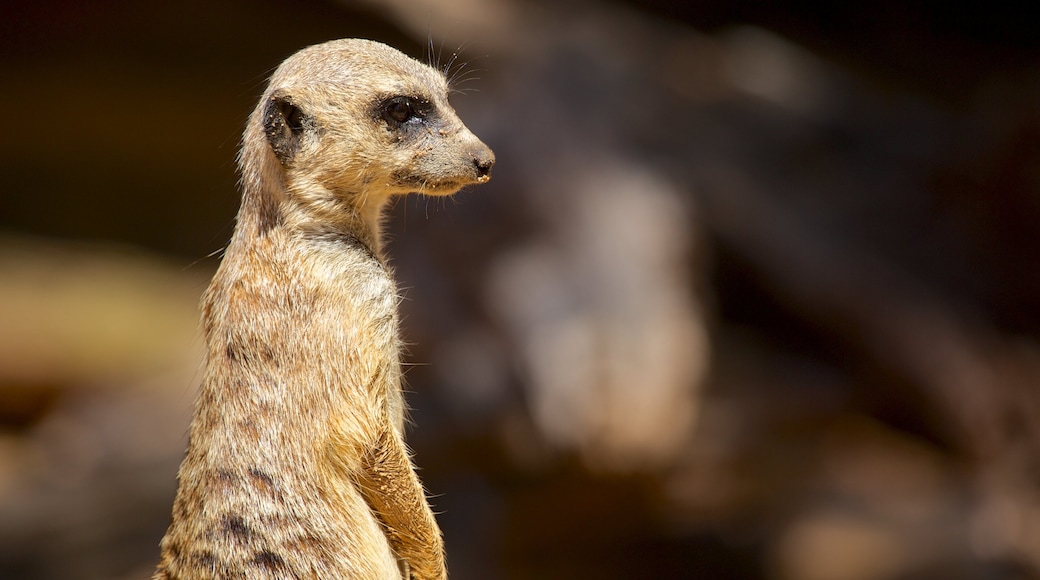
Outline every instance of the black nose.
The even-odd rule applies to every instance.
[[[495,162],[495,157],[492,151],[485,146],[475,152],[473,162],[476,169],[478,178],[489,177],[492,168]]]

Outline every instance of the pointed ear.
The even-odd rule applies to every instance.
[[[267,101],[263,115],[264,132],[269,143],[277,158],[285,165],[291,160],[299,148],[307,120],[305,115],[301,109],[292,103],[288,96],[275,94]]]

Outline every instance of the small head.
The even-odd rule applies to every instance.
[[[465,185],[488,182],[495,157],[491,150],[467,129],[448,102],[448,86],[444,74],[388,46],[368,40],[344,39],[308,47],[291,56],[277,69],[249,122],[242,159],[244,174],[273,158],[282,170],[287,196],[301,195],[305,204],[350,205],[381,204],[389,195],[413,192],[436,195],[450,195]],[[267,151],[249,151],[258,141]]]

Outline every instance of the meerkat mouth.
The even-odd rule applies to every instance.
[[[484,175],[474,178],[467,178],[449,181],[443,181],[435,183],[427,183],[417,187],[416,192],[425,195],[451,195],[455,193],[466,186],[471,185],[487,183],[490,179],[490,175]]]
[[[452,195],[469,183],[463,182],[456,182],[443,182],[436,184],[428,184],[416,190],[417,193],[424,195]]]
[[[423,181],[416,179],[407,178],[397,182],[402,186],[408,188],[408,192],[429,195],[450,195],[467,186],[487,183],[490,179],[489,173],[477,176],[466,176],[449,179],[443,179],[435,181]]]

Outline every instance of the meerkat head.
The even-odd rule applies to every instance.
[[[416,192],[435,195],[450,195],[465,185],[488,182],[495,157],[491,150],[467,129],[448,102],[448,85],[443,73],[373,40],[344,39],[309,47],[291,56],[277,69],[249,122],[242,159],[244,177],[261,169],[250,165],[278,165],[286,196],[306,204],[323,206],[328,210],[345,206],[380,205],[389,195]]]

